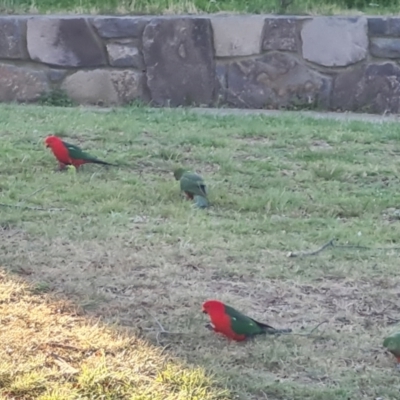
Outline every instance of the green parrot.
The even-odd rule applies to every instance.
[[[400,331],[398,331],[393,333],[384,339],[383,346],[390,352],[394,355],[398,363],[396,367],[400,369]]]
[[[186,170],[180,167],[174,170],[174,175],[175,179],[180,181],[180,187],[181,191],[185,193],[187,199],[194,200],[197,207],[201,208],[205,208],[209,206],[209,202],[207,196],[207,189],[202,177],[195,173]]]

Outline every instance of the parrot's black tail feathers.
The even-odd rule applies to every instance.
[[[285,329],[277,329],[267,324],[258,322],[259,321],[254,321],[262,328],[263,332],[263,333],[270,334],[287,334],[292,332],[292,329],[289,328]]]
[[[276,334],[287,334],[292,332],[292,329],[288,328],[284,329],[275,329],[274,332]]]
[[[288,334],[292,332],[292,329],[283,329],[267,328],[263,328],[263,333],[266,334],[273,335]]]
[[[198,208],[207,208],[209,206],[209,202],[207,198],[203,196],[197,195],[195,195],[194,198],[195,203]]]

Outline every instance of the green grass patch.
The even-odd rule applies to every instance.
[[[355,14],[359,13],[372,14],[397,14],[400,4],[399,0],[370,1],[366,0],[322,0],[318,2],[313,0],[295,0],[291,1],[281,0],[253,0],[249,1],[235,0],[116,0],[2,0],[0,4],[0,10],[9,13],[81,13],[104,14],[169,14],[234,12],[239,13],[254,13],[258,14],[265,13],[308,14],[323,14],[327,15],[342,14]]]
[[[0,265],[30,281],[31,287],[22,318],[14,320],[19,295],[5,295],[1,319],[14,321],[1,335],[3,343],[0,371],[0,390],[19,398],[62,399],[66,398],[193,399],[238,398],[248,400],[264,398],[300,400],[378,398],[397,399],[400,377],[394,367],[394,359],[383,351],[382,342],[398,315],[397,299],[400,294],[399,250],[381,250],[399,247],[399,125],[395,123],[334,122],[287,114],[279,117],[205,116],[186,110],[156,110],[143,107],[125,107],[108,112],[58,107],[0,105]],[[57,313],[49,314],[46,329],[28,305],[57,291],[91,316],[128,329],[126,340],[145,340],[150,347],[134,347],[144,358],[148,351],[153,358],[148,369],[126,353],[127,343],[108,353],[106,344],[99,346],[85,328],[71,332],[67,322],[56,322]],[[329,321],[310,337],[301,336],[263,337],[245,344],[232,344],[205,329],[206,318],[200,311],[203,300],[217,298],[277,327],[290,327],[297,333],[305,332],[324,320]],[[51,152],[43,147],[44,136],[55,133],[110,163],[121,163],[120,167],[85,166],[75,174],[55,172],[56,162]],[[200,211],[181,197],[171,171],[178,162],[201,174],[209,186],[211,207]],[[54,335],[78,348],[102,348],[106,352],[74,362],[73,353],[58,354],[78,372],[66,376],[53,363],[45,364],[46,352],[33,352],[34,343],[45,343]],[[287,253],[315,249],[334,237],[341,243],[368,247],[343,249],[330,248],[314,256],[289,259]],[[149,311],[173,335],[159,335],[157,323],[145,310]],[[17,334],[24,319],[34,332]],[[168,366],[156,351],[167,345]],[[134,384],[145,394],[133,397]],[[17,371],[9,365],[21,362]]]

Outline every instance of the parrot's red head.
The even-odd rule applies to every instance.
[[[59,142],[61,140],[57,137],[52,135],[46,138],[44,142],[46,147],[52,147],[54,144]]]
[[[225,305],[221,302],[217,300],[209,300],[205,302],[204,302],[202,306],[202,312],[207,314],[214,313],[223,313],[225,309]]]

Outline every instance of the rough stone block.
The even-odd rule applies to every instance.
[[[26,20],[18,18],[8,17],[2,17],[0,20],[0,58],[5,59],[24,59],[28,58],[25,44]]]
[[[374,36],[382,36],[386,35],[387,27],[387,19],[383,17],[372,17],[368,18],[368,31],[369,35]]]
[[[244,56],[260,54],[261,50],[262,29],[263,31],[265,17],[257,15],[251,16],[245,15],[247,16],[215,16],[211,17],[215,52],[217,57],[223,57]]]
[[[139,100],[148,101],[149,99],[146,93],[145,85],[146,81],[144,73],[127,69],[128,70],[112,71],[111,74],[111,80],[118,94],[119,103],[126,104],[131,102],[134,100]]]
[[[387,112],[396,113],[400,113],[400,68],[394,63],[387,62],[383,64],[376,63],[360,66],[340,74],[334,79],[332,97],[332,108],[339,110],[381,113]]]
[[[212,35],[210,21],[204,18],[183,18],[161,18],[153,19],[146,27],[143,34],[143,53],[147,71],[147,83],[154,104],[177,106],[181,105],[198,104],[206,105],[212,103],[215,79],[215,67],[213,58]]]
[[[262,38],[262,50],[264,51],[273,50],[298,51],[300,24],[302,19],[296,18],[267,18],[265,20]]]
[[[227,71],[228,69],[226,64],[220,62],[216,64],[216,76],[215,85],[217,97],[217,104],[223,104],[226,102],[227,90]]]
[[[144,69],[144,64],[141,52],[135,44],[130,42],[115,42],[113,43],[108,43],[106,46],[109,58],[110,65],[116,67],[131,67],[139,69]]]
[[[13,66],[12,65],[0,64],[0,101],[7,102],[15,101],[26,102],[37,100],[42,93],[49,91],[49,85],[46,73],[42,71],[34,70],[29,68]]]
[[[309,69],[300,63],[297,57],[284,53],[272,52],[254,59],[237,61],[230,64],[228,70],[228,88],[227,101],[234,106],[248,108],[254,108],[300,106],[306,105],[327,107],[329,103],[329,98],[331,83],[331,79]]]
[[[400,18],[398,17],[390,17],[392,18],[387,18],[387,29],[386,34],[392,36],[396,36],[396,37],[400,36]]]
[[[144,75],[140,72],[129,70],[111,70],[100,69],[89,71],[79,71],[67,77],[63,82],[62,87],[67,93],[70,98],[80,104],[110,105],[127,103],[136,99],[144,99]]]
[[[371,38],[371,42],[370,51],[373,56],[380,58],[400,58],[400,38]]]
[[[126,37],[135,38],[140,38],[143,32],[146,25],[151,19],[147,17],[97,17],[92,20],[93,24],[96,28],[100,37],[108,39],[115,38],[122,38]]]
[[[36,18],[34,17],[28,20],[27,27],[27,44],[30,57],[34,60],[51,65],[70,67],[91,67],[106,65],[106,59],[102,45],[94,33],[91,27],[84,18],[60,18],[42,17]]]
[[[342,66],[350,65],[366,58],[368,50],[367,21],[365,17],[356,18],[324,17],[317,17],[309,21],[305,22],[301,34],[303,44],[302,49],[304,58],[314,63],[329,67]]]
[[[389,36],[400,37],[400,18],[396,17],[369,17],[368,20],[368,31],[371,36]]]

